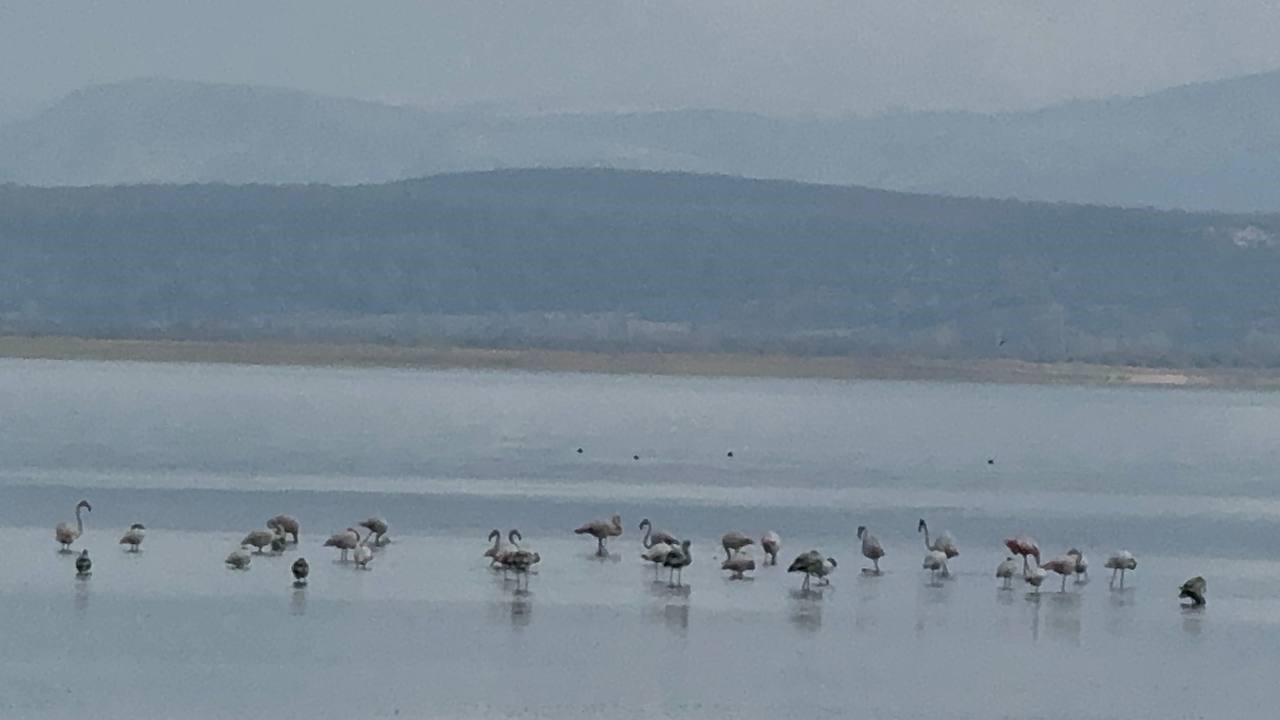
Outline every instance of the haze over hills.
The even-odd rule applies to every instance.
[[[77,188],[0,187],[0,332],[68,333],[101,336],[346,338],[393,342],[692,350],[764,349],[803,353],[897,354],[1174,364],[1280,364],[1280,215],[1244,216],[936,197],[865,189],[699,175],[601,170],[514,170],[453,175],[359,187],[202,185]]]
[[[1074,102],[1033,112],[986,115],[970,113],[899,113],[868,118],[796,119],[711,110],[521,116],[480,110],[439,112],[324,97],[283,89],[144,79],[88,88],[74,93],[29,120],[0,125],[0,180],[23,184],[64,185],[172,182],[353,183],[382,182],[447,172],[516,167],[601,167],[688,171],[866,186],[930,193],[1136,206],[1272,211],[1280,208],[1280,127],[1271,120],[1280,113],[1280,73],[1269,73],[1176,88],[1137,98]]]

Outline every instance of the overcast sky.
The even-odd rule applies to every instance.
[[[693,107],[720,107],[786,114],[871,112],[892,108],[960,108],[984,110],[1035,107],[1075,97],[1133,94],[1196,81],[1280,68],[1280,3],[1207,0],[999,2],[995,1],[773,2],[609,2],[598,0],[383,2],[309,0],[293,2],[57,2],[0,0],[0,99],[10,113],[44,103],[87,84],[148,76],[285,86],[332,94],[439,106],[508,101],[541,109]]]

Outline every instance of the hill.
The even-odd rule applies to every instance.
[[[1076,102],[1032,112],[985,115],[969,113],[899,113],[868,118],[790,119],[711,110],[523,116],[484,112],[437,112],[316,96],[282,89],[143,79],[79,90],[30,120],[0,125],[0,180],[41,186],[162,182],[369,183],[449,172],[520,167],[598,167],[686,171],[869,186],[917,192],[1117,205],[1244,211],[1280,211],[1280,133],[1271,120],[1280,110],[1280,72],[1174,88],[1142,97]]]
[[[1280,301],[1273,284],[1280,271],[1280,216],[1245,216],[937,197],[864,189],[698,175],[597,170],[516,170],[452,175],[357,187],[208,185],[59,188],[0,186],[0,331],[141,337],[242,337],[337,338],[416,344],[443,341],[505,346],[706,350],[755,349],[806,353],[962,357],[1174,364],[1272,364],[1280,362]]]

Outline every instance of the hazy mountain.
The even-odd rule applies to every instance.
[[[320,182],[346,184],[394,180],[445,172],[515,167],[607,167],[705,172],[878,187],[932,193],[1126,205],[1238,210],[1280,210],[1280,126],[1271,121],[1280,111],[1280,72],[1183,87],[1136,98],[1071,103],[1039,111],[988,116],[968,113],[911,113],[827,120],[784,119],[708,110],[641,113],[517,116],[479,109],[445,113],[322,97],[283,89],[147,80],[92,87],[73,94],[31,119],[0,127],[0,180],[43,185],[161,182]]]
[[[361,187],[189,185],[48,189],[0,185],[0,331],[67,332],[95,335],[241,336],[258,334],[426,342],[699,348],[781,348],[797,352],[921,354],[1176,363],[1280,363],[1280,215],[1242,216],[934,197],[863,189],[697,175],[596,170],[527,170],[455,175]]]

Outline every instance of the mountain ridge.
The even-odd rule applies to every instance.
[[[29,121],[0,125],[0,181],[53,186],[158,182],[373,183],[452,172],[520,167],[615,167],[621,169],[671,170],[878,187],[935,194],[1244,212],[1280,210],[1280,133],[1267,119],[1280,112],[1280,71],[1170,88],[1136,97],[1072,101],[1038,110],[988,115],[965,112],[931,112],[831,118],[775,117],[738,111],[694,108],[638,112],[513,115],[479,110],[441,111],[316,95],[290,89],[152,79],[121,82],[76,91]]]

